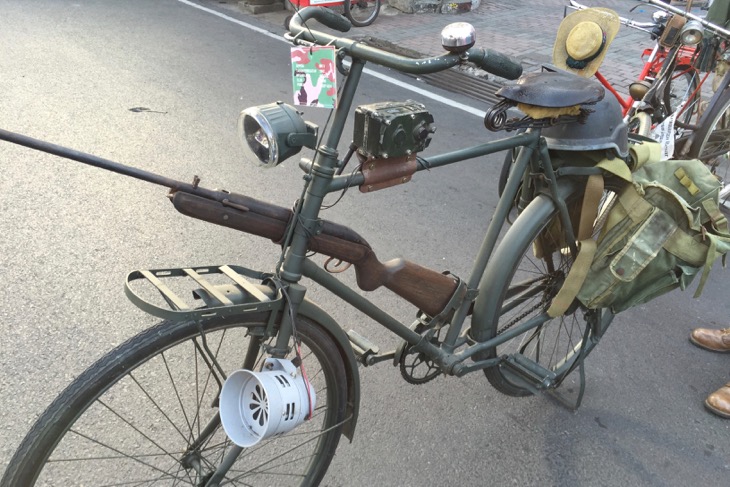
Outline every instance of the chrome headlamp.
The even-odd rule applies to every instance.
[[[244,146],[249,148],[256,156],[262,166],[266,168],[274,167],[286,159],[298,153],[302,147],[314,148],[316,144],[317,126],[305,121],[293,106],[280,102],[250,108],[243,110],[239,118],[238,127],[239,138]]]
[[[703,27],[701,23],[695,20],[690,20],[682,27],[680,35],[681,43],[685,45],[693,46],[698,44],[702,41],[703,37],[704,31]]]

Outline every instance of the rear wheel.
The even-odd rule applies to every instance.
[[[723,95],[719,98],[717,103],[709,110],[702,125],[695,134],[694,139],[688,153],[690,157],[702,160],[718,178],[724,184],[721,193],[721,202],[729,201],[730,197],[730,89],[726,89]]]
[[[498,193],[500,197],[501,197],[506,186],[507,181],[517,157],[518,153],[518,149],[511,149],[506,151],[502,166],[500,172],[500,176],[498,182]]]
[[[378,16],[381,4],[381,0],[346,0],[344,3],[344,11],[345,15],[355,27],[363,27],[372,24],[377,17]]]
[[[547,197],[537,197],[512,226],[495,252],[485,275],[485,281],[495,283],[490,291],[493,295],[484,320],[489,325],[486,331],[487,339],[495,337],[546,312],[563,283],[573,264],[573,260],[556,226],[557,211]],[[487,356],[504,357],[513,362],[517,360],[542,374],[553,376],[549,388],[557,387],[574,368],[580,355],[584,338],[591,344],[596,334],[604,331],[612,316],[608,310],[588,310],[578,305],[577,300],[564,315],[549,320],[490,350]],[[529,395],[533,392],[508,364],[504,363],[484,370],[489,382],[502,393],[515,396]],[[533,376],[532,383],[538,388],[543,386]],[[606,192],[604,196],[609,197],[613,192]],[[584,352],[591,351],[592,344]]]
[[[500,172],[500,176],[498,182],[498,195],[501,197],[506,186],[507,181],[519,154],[520,147],[516,147],[506,151],[502,166]],[[518,129],[517,134],[525,133],[525,129]]]
[[[4,487],[43,485],[186,485],[203,486],[233,446],[220,425],[217,406],[220,383],[224,380],[215,363],[227,374],[242,367],[245,358],[249,369],[258,371],[263,361],[261,342],[250,331],[263,331],[266,316],[244,316],[237,319],[211,319],[200,324],[164,322],[134,337],[98,361],[80,376],[49,406],[30,431],[13,457],[0,484]],[[318,324],[299,318],[296,325],[302,342],[302,357],[305,371],[316,393],[316,407],[311,419],[283,435],[269,438],[243,451],[228,470],[221,485],[316,485],[322,478],[335,452],[344,420],[347,387],[343,362],[336,344]]]

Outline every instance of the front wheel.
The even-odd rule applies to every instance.
[[[217,406],[220,384],[224,379],[216,364],[227,374],[243,367],[258,371],[263,361],[261,341],[253,332],[265,330],[266,315],[207,320],[199,324],[163,322],[131,339],[99,360],[75,380],[49,407],[38,420],[15,453],[0,484],[4,487],[43,485],[67,486],[72,485],[181,485],[204,486],[233,445],[220,426]],[[326,331],[315,323],[299,318],[296,326],[302,343],[302,356],[306,374],[316,393],[316,408],[311,418],[285,435],[268,438],[240,453],[219,485],[315,485],[320,482],[335,452],[344,420],[347,387],[343,363],[336,344]]]
[[[511,227],[492,257],[483,282],[491,282],[492,305],[487,306],[484,322],[489,324],[486,330],[486,339],[491,339],[545,312],[562,285],[573,264],[573,260],[557,223],[557,211],[547,197],[541,196],[534,200]],[[602,333],[612,317],[608,310],[587,310],[576,303],[563,315],[549,320],[535,328],[526,331],[490,350],[488,356],[516,360],[541,374],[553,375],[551,387],[557,387],[574,368],[581,353],[590,351],[596,334]],[[532,394],[532,390],[521,380],[516,380],[515,370],[505,363],[485,370],[486,377],[497,390],[508,395],[523,396]],[[606,213],[612,192],[606,191],[600,209],[601,216]],[[586,339],[587,348],[581,347]],[[541,386],[537,380],[535,386]]]
[[[344,14],[351,22],[355,27],[364,27],[373,23],[378,16],[381,5],[381,0],[345,0],[344,5]]]

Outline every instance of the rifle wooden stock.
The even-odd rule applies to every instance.
[[[448,276],[402,259],[395,259],[381,263],[368,243],[359,235],[348,227],[323,220],[320,234],[310,238],[308,249],[352,264],[355,268],[357,284],[363,291],[372,291],[383,286],[410,302],[433,317],[444,309],[457,287],[456,281]],[[173,194],[171,200],[176,209],[185,215],[269,239],[281,244],[292,216],[291,210],[237,194],[231,194],[221,202],[179,191]]]
[[[226,199],[228,204],[179,191],[172,194],[171,200],[175,208],[184,215],[273,240],[280,243],[283,239],[292,211],[278,206],[269,204],[250,198],[232,194],[230,199]]]

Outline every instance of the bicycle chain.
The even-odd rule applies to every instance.
[[[526,317],[534,311],[541,308],[546,306],[548,300],[547,293],[543,293],[543,297],[541,301],[525,311],[525,312],[515,318],[500,329],[497,332],[495,336],[498,336],[513,326]],[[549,277],[545,279],[550,279]]]
[[[513,319],[513,320],[497,331],[496,337],[501,334],[513,326],[526,317],[534,311],[538,309],[544,305],[546,301],[543,297],[543,300],[535,305],[531,308],[527,310],[522,314]]]

